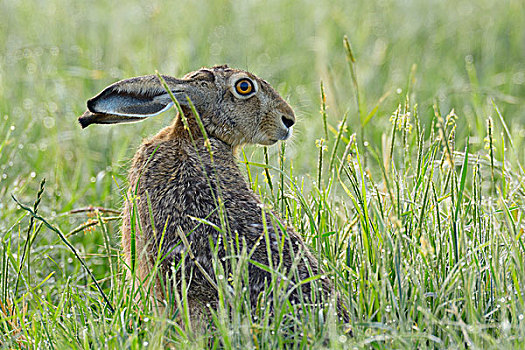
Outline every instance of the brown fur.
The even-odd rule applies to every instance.
[[[247,72],[220,66],[189,73],[182,79],[168,78],[167,83],[181,105],[189,124],[189,130],[185,129],[181,116],[177,115],[172,125],[165,128],[156,135],[143,143],[135,155],[129,174],[130,193],[124,207],[122,231],[122,243],[126,261],[131,267],[131,232],[133,201],[135,201],[141,232],[137,228],[136,255],[137,274],[140,281],[146,281],[157,259],[159,248],[164,258],[160,266],[159,277],[155,281],[155,292],[158,298],[164,299],[163,276],[171,276],[170,285],[179,283],[182,275],[173,276],[172,267],[178,265],[182,256],[186,254],[184,275],[188,283],[187,295],[191,314],[195,316],[217,301],[217,292],[195,265],[200,264],[210,277],[215,280],[210,239],[219,247],[219,258],[226,257],[226,244],[233,242],[238,234],[240,245],[249,252],[253,249],[251,259],[269,266],[267,244],[270,248],[273,267],[281,266],[283,272],[288,273],[296,258],[298,278],[291,276],[294,283],[321,272],[316,259],[304,244],[301,236],[289,228],[282,232],[265,213],[270,242],[265,242],[261,201],[249,187],[238,168],[235,156],[237,148],[247,143],[255,143],[269,145],[289,137],[290,131],[288,127],[295,119],[292,109],[268,83]],[[152,115],[169,103],[158,81],[150,77],[131,78],[112,85],[90,101],[88,110],[82,117],[84,126],[94,123],[116,123],[134,120],[141,113],[130,112],[130,117],[119,111],[132,110],[145,111],[143,118]],[[256,305],[259,296],[272,280],[270,274],[250,263],[248,269],[251,306]],[[232,84],[245,76],[257,83],[258,91],[247,98],[237,96]],[[201,218],[221,227],[221,220],[217,206],[219,196],[224,205],[228,228],[222,227],[224,235],[210,225],[200,224],[192,218]],[[191,99],[203,122],[209,141],[207,145],[186,99],[186,95]],[[188,248],[181,241],[178,231],[186,235],[195,260],[188,258]],[[321,281],[325,296],[331,294],[333,288],[327,277]],[[301,287],[305,297],[310,298],[310,283]],[[160,237],[164,231],[163,243],[160,247]],[[293,299],[298,298],[297,291],[291,294]],[[212,156],[208,152],[207,146],[211,146]],[[141,107],[132,104],[145,103]],[[281,254],[279,247],[283,242]]]

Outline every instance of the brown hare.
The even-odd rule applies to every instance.
[[[281,276],[287,276],[290,283],[289,289],[291,301],[297,301],[301,293],[306,302],[311,301],[311,282],[297,286],[302,280],[321,273],[318,262],[305,245],[300,235],[281,222],[264,212],[259,198],[249,187],[237,165],[236,154],[239,148],[246,144],[271,145],[290,137],[295,120],[294,111],[267,82],[248,72],[223,66],[216,66],[189,73],[181,79],[162,76],[183,111],[184,120],[179,113],[173,123],[142,144],[135,155],[129,174],[130,194],[125,203],[122,228],[122,244],[126,260],[130,267],[136,266],[139,281],[145,281],[149,277],[160,254],[159,277],[155,279],[155,294],[159,301],[166,298],[165,291],[180,281],[181,260],[184,255],[184,275],[187,282],[187,301],[191,317],[205,314],[208,307],[217,305],[218,295],[213,283],[216,278],[213,263],[213,250],[222,261],[227,260],[226,245],[234,241],[249,254],[252,262],[248,266],[248,284],[251,307],[255,306],[271,281],[271,274],[260,265],[281,269]],[[110,124],[136,121],[156,115],[171,108],[174,103],[156,75],[128,79],[115,83],[87,102],[88,110],[78,119],[83,128],[93,124]],[[319,283],[323,295],[329,297],[334,291],[329,278],[322,278]],[[133,252],[131,234],[136,231],[135,252]],[[339,303],[339,317],[347,318]],[[202,123],[200,126],[192,110],[196,110]],[[222,204],[222,216],[218,207],[219,199]],[[201,130],[203,125],[209,143]]]

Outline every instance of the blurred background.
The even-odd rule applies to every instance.
[[[143,123],[113,126],[93,126],[83,131],[75,120],[85,109],[85,101],[116,80],[158,72],[179,77],[203,66],[222,64],[249,70],[270,82],[292,105],[298,116],[295,138],[287,145],[287,156],[294,161],[296,175],[308,174],[310,167],[315,169],[317,156],[315,141],[323,136],[320,108],[320,81],[325,85],[329,126],[336,128],[344,114],[348,112],[348,134],[356,132],[373,147],[381,148],[381,135],[391,133],[390,116],[405,99],[409,85],[411,103],[418,102],[421,124],[429,130],[436,104],[445,116],[453,107],[458,115],[458,143],[470,133],[474,148],[483,146],[487,116],[497,117],[492,102],[496,102],[519,148],[525,135],[525,2],[521,0],[371,0],[351,1],[333,0],[289,1],[141,1],[1,0],[0,5],[0,158],[0,231],[12,226],[16,207],[10,197],[13,192],[23,200],[32,201],[41,178],[47,177],[47,188],[42,209],[46,214],[60,213],[80,206],[95,205],[119,208],[122,198],[117,190],[123,186],[129,161],[140,141],[171,122],[174,113],[170,112]],[[367,113],[379,107],[365,129],[361,130],[350,72],[343,45],[343,35],[348,35],[355,56],[362,110]],[[246,149],[248,156],[260,157],[260,147],[251,146]],[[274,155],[279,146],[269,149]]]

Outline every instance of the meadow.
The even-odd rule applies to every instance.
[[[253,348],[525,348],[525,94],[525,3],[521,0],[490,0],[254,1],[64,1],[0,0],[0,157],[0,347],[5,348]],[[337,320],[328,302],[300,307],[289,304],[282,285],[273,285],[274,310],[246,308],[241,275],[219,281],[221,303],[205,329],[191,328],[184,308],[160,316],[148,299],[136,304],[120,251],[119,215],[127,188],[126,175],[132,156],[142,140],[170,123],[176,113],[171,110],[143,123],[112,126],[94,126],[82,131],[76,120],[85,110],[85,101],[116,80],[158,72],[178,77],[204,66],[224,64],[254,72],[272,84],[294,109],[298,119],[293,140],[272,147],[246,146],[238,164],[266,205],[302,235],[332,280],[349,311],[350,322],[344,326]],[[246,264],[246,255],[235,263]]]

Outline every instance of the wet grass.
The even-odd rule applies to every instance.
[[[524,6],[521,1],[398,2],[382,1],[347,4],[343,1],[291,3],[226,2],[171,4],[161,2],[120,4],[111,2],[79,3],[58,1],[0,1],[0,13],[8,14],[0,25],[0,344],[5,348],[196,347],[235,348],[315,347],[406,348],[522,347],[525,342],[524,152],[525,65],[523,60]],[[224,63],[251,70],[269,81],[288,99],[300,118],[293,141],[272,148],[246,147],[239,163],[254,190],[306,240],[332,278],[349,311],[351,332],[337,321],[328,304],[298,307],[286,302],[286,286],[274,284],[273,316],[263,303],[255,310],[246,307],[246,292],[241,288],[248,257],[245,251],[233,263],[240,274],[216,281],[221,301],[207,329],[191,328],[185,310],[172,310],[169,316],[158,315],[146,295],[136,304],[133,295],[137,290],[124,279],[126,268],[119,249],[119,213],[127,186],[125,176],[130,159],[141,140],[173,119],[173,110],[147,123],[80,130],[75,118],[83,112],[86,99],[117,79],[155,72],[179,76],[200,66]],[[218,260],[216,277],[224,269]]]

